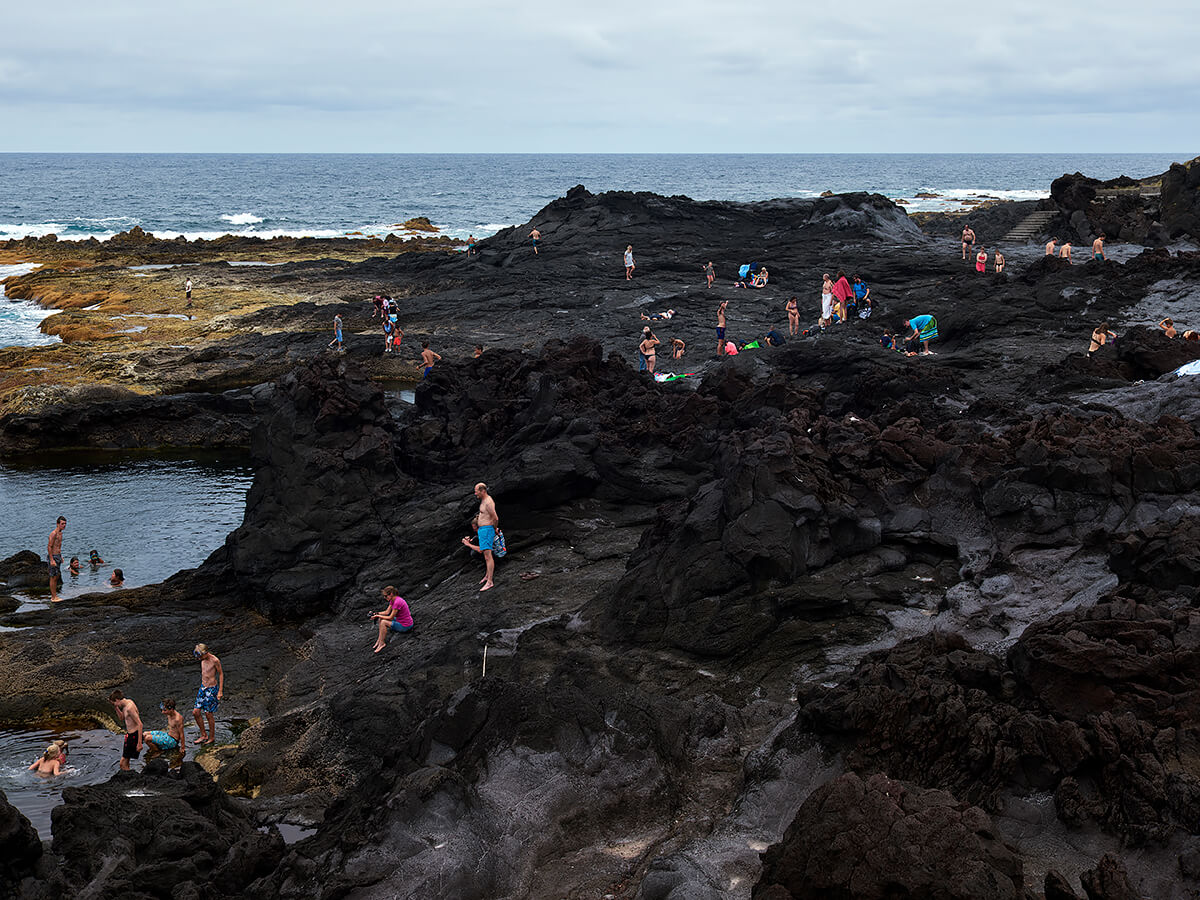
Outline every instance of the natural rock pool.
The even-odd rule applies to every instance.
[[[244,459],[221,455],[185,456],[94,454],[54,457],[51,465],[40,462],[0,464],[0,559],[22,550],[32,550],[45,559],[47,539],[59,514],[68,518],[63,544],[65,581],[61,592],[65,598],[108,588],[108,580],[114,567],[123,569],[126,587],[157,583],[182,569],[195,567],[224,542],[225,536],[240,524],[253,472]],[[70,576],[65,565],[73,555],[81,560],[80,575]],[[97,549],[105,564],[94,569],[87,564],[90,550]],[[46,591],[35,593],[34,600],[46,600]]]

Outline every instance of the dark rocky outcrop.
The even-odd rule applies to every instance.
[[[788,900],[804,898],[831,900],[884,900],[900,897],[920,897],[932,900],[1023,900],[1023,871],[1018,855],[998,838],[986,812],[960,803],[943,791],[927,790],[877,774],[864,780],[851,772],[827,783],[808,796],[781,841],[764,854],[763,873],[753,892],[754,900]]]

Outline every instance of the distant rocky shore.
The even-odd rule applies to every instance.
[[[480,242],[478,258],[446,250],[232,268],[216,256],[195,267],[194,319],[161,319],[138,340],[102,331],[117,316],[183,314],[178,275],[101,266],[41,270],[17,283],[32,298],[56,292],[64,344],[0,353],[0,456],[72,447],[247,446],[257,468],[243,523],[202,566],[153,587],[72,600],[57,609],[1,612],[0,673],[0,723],[111,717],[103,698],[115,687],[148,705],[193,664],[179,644],[214,634],[245,728],[229,746],[175,769],[158,762],[99,786],[67,788],[45,846],[16,810],[0,801],[0,892],[19,897],[256,897],[1003,898],[1045,900],[1192,897],[1200,887],[1200,765],[1196,764],[1200,558],[1200,392],[1173,370],[1200,357],[1200,344],[1166,337],[1155,317],[1187,320],[1200,287],[1200,253],[1160,245],[1196,233],[1183,211],[1195,163],[1168,172],[1158,197],[1108,198],[1080,175],[1056,180],[1051,202],[1080,241],[1105,228],[1122,261],[1076,263],[1044,256],[1039,242],[1005,248],[1006,272],[978,274],[939,219],[923,227],[885,198],[866,194],[742,204],[576,188],[525,223]],[[784,303],[797,295],[806,329],[815,321],[822,273],[842,269],[870,283],[874,314],[731,358],[715,358],[715,307],[728,299],[727,337],[741,343],[788,326]],[[482,562],[464,549],[478,480],[490,485],[509,545],[491,593],[478,594]],[[658,363],[689,378],[659,384],[636,368],[640,313],[677,312],[649,323],[660,338],[686,341],[684,359]],[[374,655],[366,615],[387,583],[408,599],[417,627]],[[922,312],[938,317],[937,356],[911,358],[880,347],[880,332]],[[370,296],[396,297],[405,342],[386,357]],[[986,246],[1023,214],[1000,204],[971,215]],[[739,264],[769,265],[767,288],[733,287]],[[1087,336],[1105,319],[1121,336],[1090,356]],[[422,340],[444,356],[422,380],[414,363]],[[34,574],[27,556],[0,565],[0,580]],[[328,349],[334,313],[345,321],[346,352]],[[620,255],[632,244],[638,268],[627,282]],[[313,830],[287,845],[280,823]],[[708,289],[700,268],[712,259],[720,278]]]

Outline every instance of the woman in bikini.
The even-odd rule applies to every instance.
[[[799,333],[799,317],[798,300],[794,295],[787,302],[785,308],[787,312],[789,324],[789,332],[792,337]]]

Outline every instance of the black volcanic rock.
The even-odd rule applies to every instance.
[[[1022,862],[997,836],[991,820],[983,810],[960,803],[945,792],[925,789],[877,774],[866,779],[849,772],[816,789],[803,804],[781,841],[764,854],[763,873],[752,894],[755,900],[886,900],[899,897],[919,897],[934,900],[1023,900]]]

